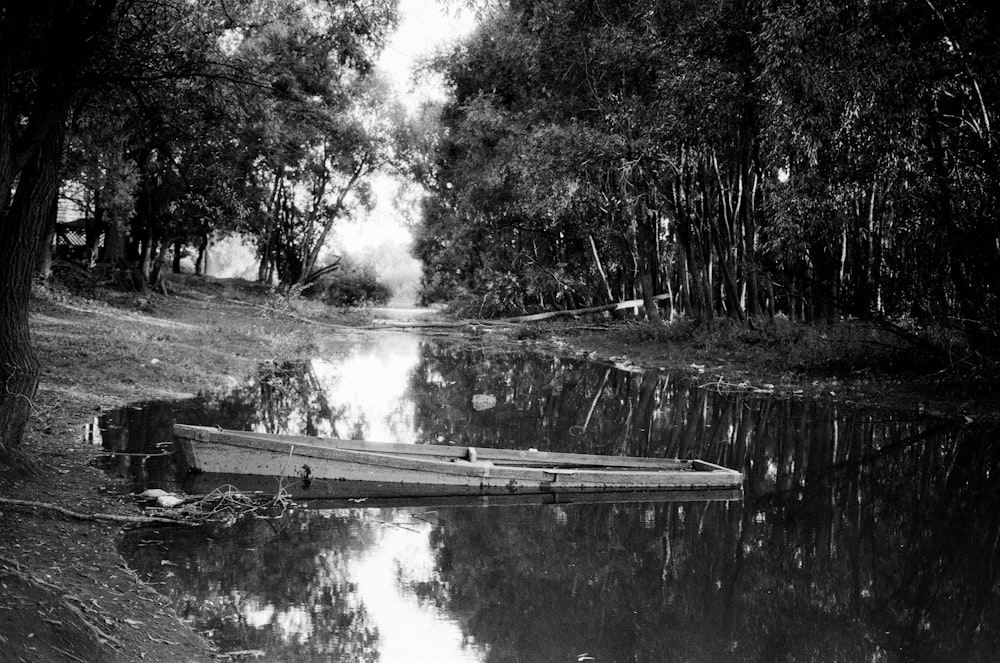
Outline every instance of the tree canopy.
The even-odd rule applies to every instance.
[[[240,3],[163,0],[45,0],[0,8],[0,284],[0,378],[7,387],[0,395],[0,453],[18,446],[38,381],[38,365],[29,341],[27,315],[32,275],[53,231],[60,184],[72,181],[82,193],[91,259],[96,259],[97,238],[104,234],[102,259],[153,279],[171,257],[176,265],[188,245],[204,250],[210,236],[237,230],[256,238],[266,275],[275,273],[288,285],[307,281],[316,269],[323,241],[335,221],[365,202],[364,179],[372,169],[394,159],[395,122],[385,87],[372,80],[373,62],[397,16],[394,0],[256,0]]]
[[[487,315],[644,297],[649,316],[658,317],[651,296],[665,292],[670,313],[703,320],[724,316],[748,324],[778,313],[809,321],[843,316],[922,323],[958,320],[976,344],[996,345],[1000,232],[995,217],[997,143],[992,128],[997,107],[997,8],[960,0],[905,3],[897,0],[813,2],[642,0],[574,3],[563,0],[519,0],[496,8],[467,41],[435,62],[455,91],[443,119],[417,251],[425,266],[422,294],[425,300],[462,298]]]

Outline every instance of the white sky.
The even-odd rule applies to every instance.
[[[399,0],[400,21],[398,30],[388,42],[377,64],[396,88],[408,110],[412,113],[426,100],[441,99],[446,95],[440,81],[423,80],[418,86],[412,80],[414,65],[422,58],[432,54],[436,50],[452,43],[471,32],[476,23],[473,10],[467,9],[450,12],[443,2],[436,0]],[[405,215],[412,212],[397,210],[392,202],[401,183],[389,175],[378,175],[371,180],[378,203],[376,207],[363,221],[342,223],[336,232],[335,252],[362,253],[387,241],[408,246],[413,238],[406,226],[408,220]]]
[[[448,45],[468,34],[475,26],[475,17],[471,10],[450,11],[440,0],[399,0],[400,21],[398,30],[387,44],[378,62],[379,69],[386,72],[406,98],[407,104],[413,104],[424,98],[440,97],[443,93],[440,88],[432,85],[425,85],[420,89],[414,89],[410,80],[413,67],[417,60],[431,54],[440,47]]]

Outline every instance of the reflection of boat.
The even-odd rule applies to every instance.
[[[309,482],[361,482],[381,495],[419,495],[430,490],[435,494],[519,494],[698,490],[740,487],[743,478],[739,472],[701,461],[480,448],[384,443],[233,431],[197,426],[175,425],[173,431],[191,471],[276,477]]]
[[[733,501],[743,498],[740,487],[680,490],[544,493],[484,494],[476,487],[389,484],[376,482],[289,479],[263,476],[200,472],[188,474],[181,485],[169,486],[175,490],[181,490],[190,495],[204,495],[220,488],[226,488],[248,494],[271,495],[283,494],[294,500],[308,500],[312,508],[369,508],[417,506],[460,507],[516,506],[538,504],[576,504],[644,502],[684,502]]]

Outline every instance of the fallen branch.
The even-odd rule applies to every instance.
[[[34,501],[5,498],[0,498],[0,505],[31,508],[39,508],[54,511],[75,519],[91,521],[106,521],[133,524],[140,524],[163,523],[176,524],[186,522],[174,519],[154,517],[96,513],[90,514],[78,512],[54,504]]]
[[[510,324],[508,320],[502,319],[494,320],[486,319],[478,320],[466,319],[468,320],[450,321],[389,321],[356,327],[356,329],[412,328],[458,328],[472,326],[502,326]]]
[[[448,321],[388,321],[376,324],[356,325],[348,325],[322,322],[305,317],[293,312],[272,307],[233,299],[224,300],[237,305],[252,307],[278,314],[285,315],[309,324],[338,329],[368,330],[392,328],[459,328],[472,325],[499,326],[524,322],[535,322],[560,317],[571,317],[601,312],[643,307],[645,302],[641,299],[634,299],[599,306],[577,309],[551,311],[507,318]],[[654,302],[671,298],[671,294],[660,294],[653,297]]]
[[[553,311],[514,317],[504,318],[498,321],[503,322],[514,323],[519,322],[530,322],[544,320],[559,317],[574,316],[632,308],[642,307],[645,302],[641,299],[634,299],[611,304],[579,309]],[[654,301],[669,299],[671,295],[667,294],[660,294],[653,297]]]

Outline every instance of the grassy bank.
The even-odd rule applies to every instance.
[[[780,319],[748,328],[725,320],[706,325],[683,321],[660,325],[641,322],[551,323],[543,327],[521,327],[513,336],[573,349],[579,355],[612,360],[622,364],[686,374],[699,385],[724,391],[747,390],[791,397],[819,397],[893,408],[918,409],[947,416],[972,416],[1000,420],[1000,372],[994,359],[970,350],[957,334],[929,331],[899,333],[871,323],[847,321],[834,324],[808,325]]]

